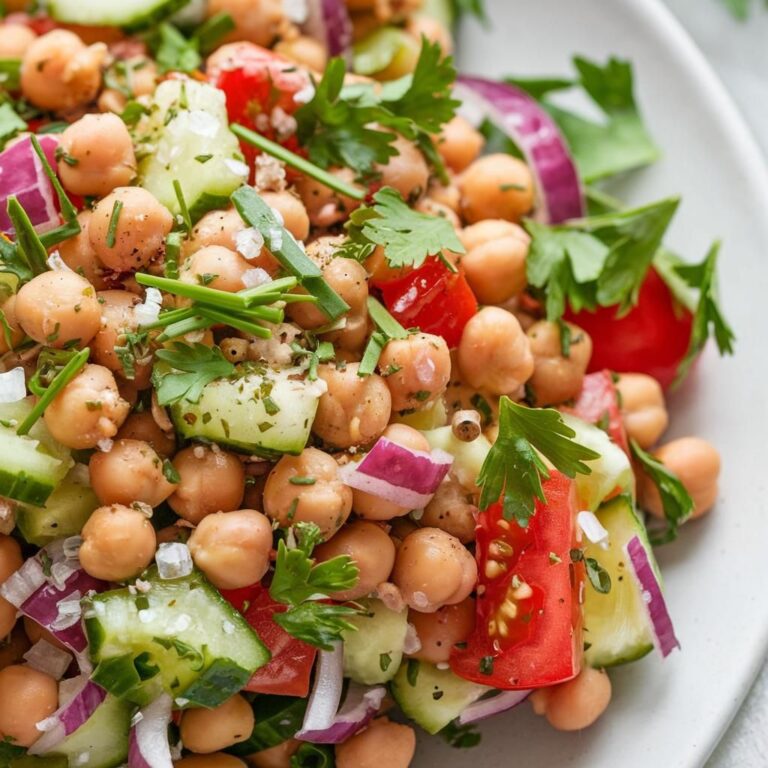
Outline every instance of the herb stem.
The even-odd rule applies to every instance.
[[[186,318],[170,324],[165,328],[164,332],[157,337],[157,342],[162,342],[201,330],[209,328],[212,323],[210,319],[205,317],[201,317],[198,312],[195,316]]]
[[[179,206],[182,218],[183,219],[185,228],[188,234],[191,233],[193,226],[190,213],[186,202],[180,182],[177,180],[173,180],[173,187]]]
[[[146,324],[142,324],[138,327],[143,331],[166,327],[173,323],[185,320],[196,315],[196,309],[193,307],[187,307],[167,311],[160,314],[157,320]]]
[[[207,287],[185,283],[180,280],[161,277],[144,273],[136,273],[136,280],[140,285],[155,287],[166,292],[181,296],[205,303],[211,306],[242,311],[248,308],[247,302],[241,295]]]
[[[183,238],[180,232],[170,232],[166,239],[164,266],[165,277],[176,280],[179,276],[179,259]]]
[[[110,248],[114,248],[116,240],[116,234],[120,216],[124,205],[123,201],[119,200],[115,200],[110,218],[106,239],[106,245]]]
[[[270,338],[271,334],[270,330],[245,319],[240,315],[234,315],[226,313],[204,306],[199,306],[198,310],[200,314],[209,320],[227,325],[260,338]]]
[[[15,230],[16,236],[16,247],[21,256],[24,257],[32,271],[36,276],[48,271],[47,260],[47,251],[36,232],[26,212],[14,194],[7,199],[7,211]]]

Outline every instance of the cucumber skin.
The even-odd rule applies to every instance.
[[[111,15],[107,13],[100,19],[95,19],[85,14],[72,13],[62,9],[62,6],[73,8],[79,7],[81,3],[69,2],[62,0],[49,0],[47,11],[52,18],[59,21],[87,26],[119,26],[127,32],[132,32],[145,29],[163,21],[188,4],[189,0],[163,0],[154,4],[155,8],[148,11],[123,24],[113,24],[103,18],[107,18]],[[102,0],[105,7],[115,0]]]

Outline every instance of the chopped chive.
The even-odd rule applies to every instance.
[[[197,310],[193,307],[187,307],[168,311],[161,313],[157,320],[151,323],[143,324],[139,326],[143,331],[167,327],[169,324],[188,319],[195,316]]]
[[[222,323],[261,338],[271,338],[271,333],[268,329],[247,320],[243,320],[241,316],[223,312],[204,306],[199,306],[198,309],[199,314],[217,323]]]
[[[116,233],[120,215],[124,205],[123,201],[119,200],[115,200],[110,218],[106,239],[106,245],[110,248],[114,248],[116,240]]]
[[[387,310],[379,301],[370,296],[367,301],[367,306],[369,314],[371,318],[382,333],[388,337],[394,339],[404,339],[408,337],[408,332]]]
[[[48,271],[47,260],[47,251],[40,238],[36,232],[26,212],[19,202],[15,195],[11,195],[7,202],[7,211],[16,232],[16,247],[21,256],[25,259],[35,276]]]
[[[290,484],[305,486],[314,485],[317,481],[316,477],[304,476],[294,476],[289,479]]]
[[[190,214],[183,192],[180,182],[177,180],[173,180],[173,186],[178,203],[180,208],[181,214],[187,233],[191,233],[193,226]]]
[[[59,201],[62,215],[66,222],[70,223],[77,218],[77,210],[69,199],[60,182],[57,175],[53,170],[36,136],[31,134],[30,139],[34,150],[41,162],[45,173],[55,190]],[[78,232],[81,231],[78,224]]]
[[[157,342],[162,342],[201,330],[205,330],[211,326],[212,322],[209,318],[201,317],[197,314],[193,317],[187,318],[170,324],[165,328],[164,332],[157,337]]]
[[[40,398],[32,410],[17,429],[17,435],[26,435],[42,415],[48,406],[65,386],[74,378],[87,361],[90,354],[90,348],[85,348],[73,356],[58,374],[53,379],[45,392]]]
[[[281,297],[281,300],[287,304],[300,303],[316,303],[319,301],[317,297],[310,294],[286,294]]]
[[[199,49],[201,54],[206,55],[215,49],[223,37],[235,29],[235,23],[231,15],[225,12],[220,12],[211,17],[195,30],[194,34],[192,39],[198,43]]]
[[[176,279],[165,278],[145,273],[136,273],[136,281],[141,285],[154,287],[167,292],[202,302],[214,307],[219,307],[223,309],[245,310],[248,306],[247,301],[240,295],[203,286],[186,283]]]
[[[195,160],[199,163],[204,164],[206,163],[213,158],[213,154],[203,154],[195,156]]]
[[[375,371],[380,357],[387,340],[385,335],[377,331],[372,334],[366,346],[364,354],[358,369],[358,375],[362,377],[372,375]]]
[[[165,277],[176,280],[179,276],[179,271],[178,267],[181,248],[183,237],[180,232],[170,232],[166,239],[165,248],[164,271]]]
[[[265,410],[268,415],[275,415],[281,411],[279,406],[270,395],[266,395],[268,396],[263,397],[262,402]]]

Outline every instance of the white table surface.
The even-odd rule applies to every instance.
[[[768,13],[761,0],[753,0],[754,8],[751,20],[746,23],[736,21],[729,16],[721,0],[665,0],[695,40],[723,81],[749,123],[758,141],[768,157]],[[766,665],[721,743],[708,763],[706,768],[768,768],[768,667]],[[712,680],[712,695],[717,697],[717,680]]]

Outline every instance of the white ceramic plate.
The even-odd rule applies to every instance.
[[[699,434],[713,441],[724,453],[721,499],[710,517],[687,526],[680,540],[658,552],[667,583],[667,598],[683,649],[663,662],[655,655],[611,673],[615,696],[608,713],[592,729],[576,734],[558,733],[532,714],[527,704],[484,725],[482,745],[473,750],[453,750],[429,739],[421,742],[415,766],[448,768],[557,767],[692,768],[703,764],[731,719],[762,662],[768,642],[768,556],[768,518],[765,437],[768,424],[765,388],[768,323],[764,317],[768,283],[768,180],[763,159],[722,86],[676,20],[655,0],[486,0],[493,28],[485,30],[470,22],[462,32],[460,60],[462,71],[488,75],[568,73],[570,55],[578,52],[603,59],[612,53],[631,58],[636,67],[640,100],[665,156],[659,164],[637,175],[623,192],[637,203],[679,193],[684,199],[668,241],[690,260],[700,260],[713,237],[724,238],[721,267],[723,300],[738,337],[737,357],[721,361],[710,348],[689,383],[672,398],[672,435]]]

